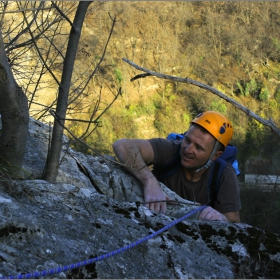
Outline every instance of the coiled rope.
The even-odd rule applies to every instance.
[[[180,218],[176,220],[165,226],[159,230],[149,235],[121,248],[94,258],[80,262],[53,269],[41,271],[42,272],[36,272],[18,275],[16,276],[8,276],[0,277],[0,279],[26,279],[35,278],[56,274],[62,272],[66,272],[66,271],[74,269],[103,260],[116,255],[127,250],[132,248],[158,235],[168,229],[187,218],[200,211],[201,211],[208,206],[204,205],[197,208],[189,212]]]

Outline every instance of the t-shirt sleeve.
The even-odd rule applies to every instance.
[[[163,165],[168,162],[172,159],[177,150],[180,145],[181,141],[177,140],[169,140],[162,138],[152,138],[154,139],[149,139],[149,143],[150,142],[154,152],[154,158],[152,164],[157,165]]]
[[[228,163],[227,164],[221,178],[220,188],[219,189],[217,199],[214,203],[214,208],[218,211],[222,213],[233,212],[239,211],[241,208],[240,194],[239,187],[239,182],[235,171],[233,167]]]

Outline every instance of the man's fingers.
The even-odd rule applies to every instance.
[[[167,209],[166,204],[167,203],[162,203],[161,205],[161,209],[160,213],[165,214],[166,214]]]
[[[200,220],[209,220],[224,221],[228,221],[226,217],[221,213],[217,211],[211,207],[206,207],[208,208],[203,209],[200,214],[199,217]]]
[[[166,212],[166,203],[164,202],[160,202],[162,203],[156,203],[150,204],[150,205],[149,209],[155,211],[155,212],[165,214]]]
[[[156,202],[158,203],[151,202],[153,203],[146,202],[144,205],[152,211],[153,211],[164,214],[166,213],[166,202]]]
[[[154,210],[154,203],[146,202],[144,205],[151,210]]]
[[[154,211],[158,212],[159,213],[161,209],[161,203],[155,203],[154,206]]]
[[[206,207],[206,208],[202,210],[200,214],[199,219],[204,220],[210,220],[212,215],[211,214],[211,209],[213,208],[209,207]]]

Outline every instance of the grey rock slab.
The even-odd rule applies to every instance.
[[[62,272],[45,276],[45,278],[87,278],[118,279],[127,278],[150,279],[166,278],[170,279],[203,278],[280,278],[279,266],[280,262],[280,240],[279,235],[240,223],[204,222],[197,220],[199,212],[179,222],[177,219],[183,217],[191,211],[199,209],[199,205],[181,198],[161,184],[163,190],[176,204],[168,204],[168,210],[166,215],[154,213],[144,206],[142,189],[138,181],[115,162],[114,157],[85,155],[68,147],[68,138],[64,137],[57,182],[52,184],[41,179],[45,164],[51,127],[30,119],[30,128],[24,163],[24,168],[28,175],[26,180],[14,181],[1,181],[0,186],[0,276],[7,276],[44,271],[82,262],[102,256],[102,260]],[[114,252],[113,256],[106,254]],[[121,248],[121,252],[115,251]]]

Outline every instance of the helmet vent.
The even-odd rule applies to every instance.
[[[223,124],[220,128],[219,132],[220,134],[224,134],[226,131],[226,127],[227,129],[228,124],[224,123]]]

